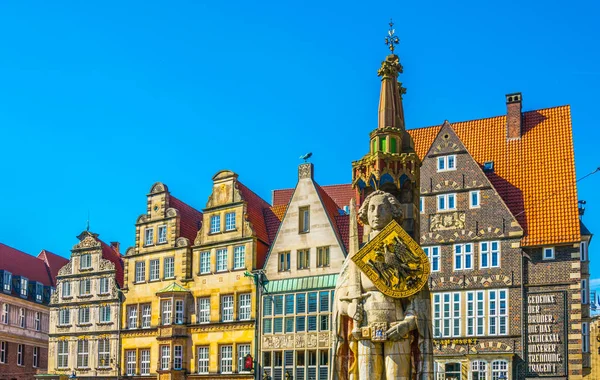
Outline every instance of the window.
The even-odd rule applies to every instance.
[[[198,347],[197,350],[197,356],[198,360],[197,369],[199,374],[208,374],[209,370],[209,347],[204,346],[202,347]]]
[[[232,366],[233,356],[232,358],[233,349],[231,345],[226,345],[228,346],[221,346],[220,349],[220,373],[232,373]]]
[[[461,293],[456,292],[452,293],[448,292],[449,293],[434,293],[434,311],[433,315],[434,319],[434,337],[456,337],[461,335]]]
[[[102,323],[109,323],[111,320],[111,309],[110,305],[99,306],[99,322]]]
[[[310,249],[301,249],[297,251],[297,268],[300,269],[306,269],[310,268]]]
[[[146,246],[150,246],[154,244],[154,236],[153,232],[154,232],[153,228],[146,228],[145,231],[145,236],[144,245]]]
[[[145,305],[142,305],[141,328],[150,328],[151,326],[151,304],[143,304]]]
[[[130,329],[134,329],[138,327],[138,318],[137,320],[138,306],[136,305],[129,305],[131,306],[127,306],[128,324],[128,328]]]
[[[26,297],[28,293],[28,279],[23,277],[21,277],[20,283],[21,287],[20,292],[21,296]]]
[[[473,246],[472,242],[467,244],[454,244],[454,270],[464,270],[473,269]]]
[[[170,368],[170,346],[166,345],[162,345],[161,347],[160,345],[160,352],[161,356],[160,361],[160,369],[163,370],[169,370]]]
[[[492,380],[504,379],[508,379],[508,362],[504,360],[496,360],[492,362]]]
[[[310,226],[310,210],[309,206],[304,206],[299,208],[299,233],[304,233],[309,232]]]
[[[77,341],[77,368],[88,368],[89,350],[89,341],[84,339],[82,339]]]
[[[198,323],[209,323],[210,321],[210,298],[202,298],[198,299]]]
[[[8,342],[2,341],[0,341],[0,363],[5,364],[7,363],[7,350]]]
[[[317,250],[317,267],[328,267],[330,262],[329,246],[325,247],[318,247]]]
[[[41,312],[35,312],[34,319],[34,329],[37,331],[41,331]]]
[[[62,284],[62,297],[65,298],[70,298],[71,296],[71,283],[68,281],[64,281]]]
[[[161,311],[162,325],[170,325],[171,323],[172,309],[172,304],[171,300],[163,300],[161,304]]]
[[[90,322],[90,311],[89,307],[83,307],[79,309],[79,318],[78,320],[79,324],[89,324]]]
[[[59,310],[59,320],[58,324],[61,326],[65,326],[70,324],[70,309],[66,308]]]
[[[92,265],[91,264],[91,254],[85,254],[80,256],[80,269],[90,269]]]
[[[3,324],[9,324],[10,320],[10,305],[6,303],[5,302],[2,306],[2,310],[1,321]]]
[[[586,241],[582,241],[580,245],[580,255],[581,261],[588,261],[588,246]]]
[[[210,273],[210,252],[201,252],[200,255],[200,274],[205,274]]]
[[[99,278],[99,294],[108,294],[109,292],[109,277]]]
[[[33,360],[32,367],[35,368],[39,367],[39,347],[33,347]]]
[[[216,268],[217,272],[224,271],[228,270],[227,260],[228,262],[228,250],[229,249],[226,248],[222,249],[217,249],[216,252]]]
[[[3,276],[3,289],[6,291],[11,291],[11,286],[12,276],[10,272],[4,271]]]
[[[149,375],[150,373],[150,350],[148,349],[144,349],[140,350],[140,374],[143,375]]]
[[[500,247],[499,242],[495,241],[496,242],[480,242],[480,268],[485,268],[500,267]]]
[[[433,246],[435,247],[423,247],[423,249],[429,259],[431,266],[431,272],[436,272],[440,271],[440,249],[442,249],[438,246]]]
[[[17,351],[17,365],[19,366],[23,366],[24,364],[24,345],[22,344],[18,344]]]
[[[250,354],[250,345],[248,344],[239,344],[237,345],[238,355],[238,372],[246,372],[249,371],[245,369],[245,357]]]
[[[590,348],[589,327],[589,323],[587,322],[582,322],[582,352],[584,353],[588,353],[590,352]]]
[[[251,295],[249,294],[241,294],[239,298],[238,309],[239,316],[239,320],[249,320],[251,315]]]
[[[491,335],[507,335],[507,320],[508,316],[507,307],[507,290],[489,290],[488,297],[488,309],[489,327],[488,334]]]
[[[424,212],[424,197],[420,197],[419,208],[420,213],[423,214]]]
[[[135,375],[136,367],[136,351],[134,350],[127,350],[126,353],[126,375],[131,376]]]
[[[287,252],[283,252],[279,253],[279,271],[286,271],[290,270],[290,253],[289,251]]]
[[[220,232],[221,224],[220,219],[220,215],[212,215],[210,221],[210,232],[211,234],[218,233]]]
[[[442,373],[446,376],[442,378],[445,379],[459,380],[462,378],[461,371],[462,373],[461,367],[461,363],[447,363],[444,365],[444,369]]]
[[[449,155],[445,156],[439,156],[437,160],[437,172],[456,170],[456,156],[454,155]]]
[[[165,225],[163,225],[158,227],[158,243],[161,244],[167,243],[167,226]]]
[[[68,358],[69,354],[68,345],[68,341],[58,341],[57,344],[57,368],[68,368]]]
[[[98,353],[98,366],[101,368],[110,368],[111,365],[110,360],[110,339],[100,339],[97,341],[98,347],[97,349]]]
[[[26,312],[24,308],[20,308],[19,311],[19,325],[21,328],[25,328],[26,326]]]
[[[245,268],[245,246],[238,246],[234,248],[234,269],[240,269]]]
[[[455,210],[456,208],[456,194],[452,193],[450,194],[442,194],[437,196],[437,209],[438,211],[442,211]]]
[[[175,370],[180,370],[182,369],[183,357],[183,350],[181,345],[175,345],[174,348],[174,362],[173,366]]]
[[[165,258],[164,259],[164,279],[171,279],[175,277],[174,272],[174,257],[167,257]]]
[[[155,281],[159,280],[160,276],[160,260],[158,259],[152,259],[154,260],[150,260],[150,268],[149,281]]]
[[[233,297],[232,295],[228,295],[226,296],[222,296],[221,299],[221,308],[222,322],[229,322],[233,321]]]
[[[231,213],[226,213],[225,218],[225,230],[227,231],[231,231],[236,229],[236,213],[234,212],[229,212]]]
[[[555,258],[555,256],[554,247],[547,247],[543,248],[543,259],[546,260],[551,260]]]
[[[83,279],[79,281],[79,295],[82,296],[90,295],[91,293],[91,279],[87,278],[89,279]]]
[[[36,297],[36,301],[38,302],[42,302],[43,298],[43,284],[42,284],[38,282],[35,285]]]
[[[586,279],[581,279],[581,303],[584,304],[588,304],[589,300],[589,295],[588,280]]]
[[[470,191],[469,194],[469,207],[472,208],[479,208],[480,206],[480,191],[478,190],[474,191]],[[477,362],[472,362],[475,363]],[[486,362],[481,362],[484,363]]]
[[[485,299],[484,291],[478,291],[474,294],[476,294],[476,335],[481,336],[485,334],[484,327],[484,317],[485,311],[484,307]]]
[[[175,324],[183,324],[184,322],[184,304],[183,300],[175,300]]]
[[[146,275],[145,270],[145,262],[143,261],[139,261],[135,263],[135,281],[136,283],[140,283],[145,282]]]

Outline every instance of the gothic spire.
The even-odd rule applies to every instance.
[[[396,128],[405,129],[402,97],[406,90],[398,81],[398,75],[403,72],[403,68],[399,61],[399,57],[394,53],[395,45],[399,43],[398,37],[394,35],[393,22],[390,22],[390,29],[385,40],[392,54],[388,55],[378,71],[378,76],[382,77],[379,106],[378,128],[392,127]]]

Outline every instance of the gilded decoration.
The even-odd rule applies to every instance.
[[[390,297],[399,298],[409,297],[420,291],[427,282],[430,270],[429,260],[419,244],[414,241],[395,220],[392,220],[380,233],[354,255],[351,259],[358,267],[373,283],[381,292]]]
[[[233,324],[210,324],[192,327],[190,329],[190,333],[208,332],[215,331],[229,331],[242,330],[255,329],[255,323],[247,323],[241,324],[235,323]]]
[[[454,212],[435,214],[430,216],[430,231],[439,231],[457,229],[464,229],[465,225],[465,213],[456,211]]]

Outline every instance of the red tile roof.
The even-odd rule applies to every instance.
[[[246,201],[247,206],[246,215],[253,227],[256,234],[257,238],[268,244],[271,242],[265,220],[265,210],[270,209],[271,205],[239,181],[237,181],[237,186],[244,201]]]
[[[56,286],[56,277],[60,269],[70,261],[62,256],[59,256],[51,252],[46,250],[42,250],[37,257],[45,262],[52,280],[52,286]]]
[[[288,205],[280,205],[278,206],[274,206],[264,210],[264,214],[266,226],[270,242],[273,242],[278,230]]]
[[[34,281],[39,282],[47,286],[54,286],[55,280],[50,273],[51,273],[44,259],[30,255],[16,249],[0,243],[0,270],[5,270],[9,272],[14,276],[22,276],[26,278],[30,281]],[[63,259],[66,264],[69,260]]]
[[[120,288],[124,287],[123,286],[124,278],[124,266],[121,254],[118,252],[111,246],[105,243],[102,240],[98,239],[101,244],[102,250],[102,256],[106,259],[114,263],[116,272],[115,275],[116,280]]]
[[[561,106],[546,109],[524,112],[522,134],[521,139],[506,141],[506,116],[500,116],[450,124],[469,152],[480,165],[488,161],[494,161],[494,171],[486,174],[495,188],[524,229],[524,236],[521,242],[523,246],[547,245],[578,242],[580,238],[580,230],[570,110],[570,106]],[[417,153],[422,159],[426,154],[442,126],[433,126],[408,131],[414,139]]]
[[[202,219],[202,213],[172,195],[169,195],[169,206],[179,211],[180,219],[180,236],[188,239],[193,244],[196,238]]]
[[[321,186],[322,188],[335,203],[339,209],[342,209],[350,204],[350,199],[355,198],[356,194],[355,190],[353,190],[351,184],[340,184],[336,185]],[[272,191],[273,199],[273,206],[282,205],[287,205],[291,199],[294,189],[280,189]]]
[[[336,219],[340,214],[340,209],[337,205],[324,189],[315,182],[314,183],[316,188],[319,196],[332,224],[332,226],[340,239],[341,239],[337,224]]]

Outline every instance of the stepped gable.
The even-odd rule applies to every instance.
[[[56,277],[60,269],[70,261],[65,258],[55,254],[47,250],[42,250],[36,257],[44,261],[47,267],[52,282],[52,286],[56,286]]]
[[[338,208],[342,209],[350,204],[350,199],[355,198],[356,194],[351,184],[340,184],[336,185],[331,185],[321,186],[321,187],[335,203]],[[294,189],[279,189],[272,191],[273,201],[273,206],[282,205],[287,205],[293,195]]]
[[[246,201],[247,206],[246,213],[247,217],[251,223],[258,239],[262,240],[265,244],[270,244],[271,240],[270,240],[265,219],[265,210],[270,209],[271,205],[239,181],[237,181],[237,187],[241,194],[244,201]]]
[[[186,238],[192,242],[195,240],[197,233],[202,222],[202,213],[175,197],[171,195],[169,197],[169,206],[179,211],[180,219],[180,236]]]
[[[1,243],[0,244],[0,269],[8,271],[14,276],[22,276],[26,278],[30,281],[40,282],[44,285],[53,287],[56,281],[51,276],[50,271],[44,259],[40,257],[36,257]],[[68,263],[68,260],[64,259],[64,264]]]
[[[475,160],[482,167],[485,162],[493,161],[493,171],[487,171],[486,175],[524,229],[524,236],[521,241],[522,246],[531,246],[573,243],[581,241],[579,221],[570,107],[568,105],[532,111],[523,112],[522,135],[517,139],[507,139],[507,116],[500,116],[462,122],[452,123],[452,128]],[[426,155],[442,126],[432,126],[408,131],[415,142],[415,149],[421,160]]]

